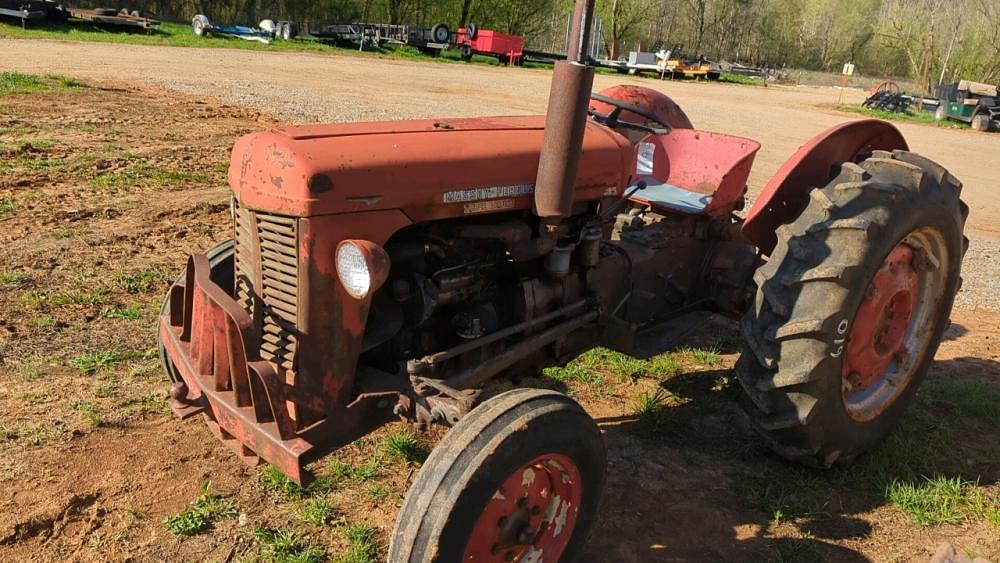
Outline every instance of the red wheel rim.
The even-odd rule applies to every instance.
[[[572,537],[582,499],[582,484],[579,471],[575,463],[565,455],[552,453],[537,457],[509,475],[493,495],[477,520],[463,555],[463,561],[490,562],[557,563]]]
[[[843,365],[843,376],[852,393],[867,390],[882,378],[890,365],[904,349],[905,337],[919,296],[920,276],[914,265],[915,251],[904,242],[897,245],[889,255],[873,279],[857,312],[847,342],[846,356]]]
[[[871,280],[852,322],[844,321],[836,329],[845,339],[836,341],[844,346],[832,352],[833,358],[842,356],[842,390],[846,411],[853,418],[863,422],[872,420],[888,409],[910,384],[931,347],[935,330],[941,325],[942,303],[948,281],[951,263],[948,247],[940,231],[931,227],[922,227],[912,232],[893,248]]]

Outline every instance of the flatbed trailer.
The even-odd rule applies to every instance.
[[[134,27],[148,31],[159,26],[159,20],[142,16],[139,11],[120,10],[108,8],[83,9],[77,8],[69,8],[68,12],[74,18],[84,20],[94,24],[121,27]]]
[[[19,19],[24,27],[28,21],[43,21],[50,20],[64,22],[69,18],[69,14],[61,4],[42,0],[0,0],[0,17]]]
[[[309,28],[309,34],[314,37],[344,43],[357,43],[362,50],[366,45],[379,46],[385,43],[414,46],[421,50],[437,53],[451,46],[452,34],[446,24],[438,24],[430,28],[419,26],[358,22],[346,24],[317,24]]]

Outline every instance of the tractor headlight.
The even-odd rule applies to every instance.
[[[388,275],[390,262],[387,253],[379,246],[369,241],[347,240],[340,243],[336,253],[336,264],[338,276],[344,288],[350,296],[356,299],[364,299],[368,297],[384,283]]]

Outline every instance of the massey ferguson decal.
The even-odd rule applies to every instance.
[[[534,184],[520,184],[522,185],[498,186],[446,192],[443,196],[443,203],[458,203],[503,198],[511,198],[532,195],[534,192]]]

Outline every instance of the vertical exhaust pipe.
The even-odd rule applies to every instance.
[[[577,0],[572,21],[567,60],[556,62],[552,79],[540,160],[536,180],[534,200],[534,212],[543,221],[544,235],[554,240],[559,223],[570,216],[577,177],[595,71],[587,62],[595,0]]]

